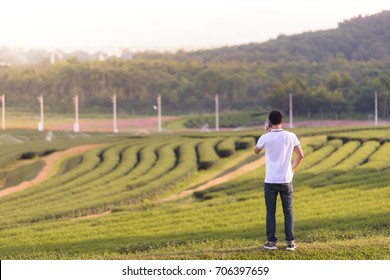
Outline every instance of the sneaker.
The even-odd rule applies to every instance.
[[[297,247],[298,246],[294,243],[291,243],[287,245],[286,250],[292,251],[296,249]]]
[[[275,250],[277,249],[276,244],[275,242],[268,241],[268,242],[264,244],[264,248],[270,250]]]

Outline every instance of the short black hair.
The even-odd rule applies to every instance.
[[[282,114],[278,111],[275,110],[270,113],[268,119],[269,117],[269,122],[273,125],[278,125],[282,123],[283,119],[283,118]]]

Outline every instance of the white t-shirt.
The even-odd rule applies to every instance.
[[[266,170],[265,183],[276,183],[280,184],[287,183],[291,183],[293,179],[293,175],[291,163],[291,160],[294,149],[295,146],[301,145],[297,137],[294,133],[286,131],[282,129],[273,129],[267,133],[262,135],[259,139],[256,146],[260,149],[265,149],[266,163]]]

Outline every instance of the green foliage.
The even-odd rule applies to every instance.
[[[216,145],[216,150],[217,154],[221,157],[226,157],[230,156],[234,154],[236,149],[236,143],[238,140],[238,138],[230,137],[223,140]]]
[[[387,169],[390,165],[390,142],[385,142],[384,144],[380,146],[376,152],[369,158],[368,162],[358,167],[358,169],[373,170],[377,171]]]
[[[351,164],[359,165],[359,161],[355,161],[356,157],[352,161],[348,158],[353,154],[357,155],[356,150],[360,147],[361,143],[358,141],[352,141],[347,143],[334,152],[329,156],[318,164],[306,170],[307,173],[312,176],[303,182],[303,184],[307,184],[317,186],[323,185],[328,180],[338,175],[343,172],[345,172],[351,168]]]
[[[254,139],[248,132],[234,133],[223,132],[223,138],[208,134],[188,135],[169,135],[137,137],[114,135],[88,138],[89,143],[105,143],[79,155],[82,159],[77,166],[63,171],[58,175],[28,189],[0,198],[0,237],[2,241],[0,252],[1,259],[149,259],[153,258],[162,259],[389,259],[389,223],[390,175],[389,171],[390,137],[372,141],[382,130],[369,129],[357,132],[356,136],[363,135],[361,140],[348,133],[340,133],[341,139],[334,136],[329,141],[323,130],[305,130],[306,136],[300,138],[303,147],[310,150],[296,171],[294,182],[294,212],[296,219],[296,235],[298,250],[291,255],[280,249],[272,254],[262,249],[258,238],[265,235],[265,220],[263,186],[265,167],[260,165],[257,169],[210,188],[195,192],[192,197],[170,202],[162,202],[172,188],[178,192],[188,189],[188,182],[202,172],[198,170],[200,159],[200,148],[215,152],[218,146],[228,145],[230,150],[234,144],[247,139],[253,143]],[[283,237],[283,216],[280,203],[277,205],[277,236]],[[40,146],[30,141],[14,146],[32,152]],[[99,217],[74,218],[91,214],[100,214],[112,209],[117,209],[110,214]],[[233,157],[245,156],[248,151],[236,152]],[[61,143],[58,139],[53,145]],[[84,140],[77,145],[85,144]]]
[[[342,140],[337,139],[329,141],[329,142],[323,147],[319,149],[308,155],[298,168],[301,170],[306,170],[325,159],[327,157],[332,153],[338,148],[342,146]]]
[[[240,137],[236,142],[236,148],[237,150],[246,149],[254,147],[255,143],[255,141],[254,137]]]
[[[199,165],[199,169],[207,169],[218,162],[219,158],[215,148],[216,146],[221,140],[220,138],[210,138],[203,141],[198,144],[197,149]]]
[[[84,112],[112,112],[111,96],[115,93],[119,101],[118,111],[141,114],[154,114],[152,106],[158,93],[162,95],[164,110],[167,114],[192,113],[210,113],[214,111],[214,93],[219,92],[221,114],[220,123],[221,127],[237,127],[263,123],[265,119],[262,108],[276,108],[288,112],[288,93],[293,93],[295,115],[309,117],[313,114],[333,113],[340,117],[349,117],[351,113],[366,113],[372,111],[373,95],[374,91],[379,91],[380,115],[384,118],[388,117],[390,85],[385,78],[390,70],[389,61],[380,61],[364,62],[336,60],[322,63],[299,62],[246,63],[242,62],[204,64],[196,62],[134,60],[116,62],[110,61],[86,63],[69,61],[42,68],[38,66],[24,66],[20,68],[8,68],[0,75],[1,83],[0,89],[6,96],[8,105],[16,110],[25,110],[34,111],[39,110],[36,97],[43,93],[45,100],[45,110],[54,113],[72,113],[73,108],[70,104],[74,95],[79,93],[79,103]],[[215,124],[214,116],[189,118],[185,126],[199,128],[207,124],[212,128]],[[236,113],[222,113],[229,110],[257,110],[260,114]],[[333,75],[340,75],[340,82],[329,85]],[[237,71],[239,72],[240,82],[236,84]],[[121,104],[128,104],[125,109]],[[207,75],[202,72],[207,71]]]
[[[174,150],[178,143],[174,143],[176,144],[164,146],[155,151],[156,155],[156,161],[152,164],[151,164],[149,169],[144,172],[141,176],[130,181],[127,186],[127,190],[131,190],[138,187],[138,186],[142,186],[155,179],[167,173],[172,169],[173,169],[176,163],[176,155]]]
[[[306,170],[307,172],[312,173],[318,173],[326,171],[326,170],[335,166],[355,152],[355,150],[359,147],[361,143],[358,141],[352,141],[345,144],[338,148],[337,152],[334,152],[321,161],[320,164],[318,164],[307,169]]]
[[[305,153],[309,153],[315,150],[317,150],[326,144],[327,139],[326,138],[324,135],[322,135],[318,136],[304,137],[300,139],[301,146],[304,147]]]
[[[125,140],[119,138],[116,142],[95,148],[81,154],[79,164],[66,172],[62,169],[56,176],[20,194],[5,197],[4,200],[9,202],[8,207],[4,211],[3,221],[9,221],[15,219],[20,223],[36,222],[42,220],[48,220],[63,217],[74,217],[97,213],[110,210],[119,205],[137,203],[154,197],[167,190],[194,173],[199,168],[205,168],[205,162],[209,161],[207,148],[211,147],[216,156],[215,161],[220,160],[213,147],[222,140],[215,138],[205,139],[200,141],[196,139],[185,139],[186,143],[183,143],[184,139],[166,136],[159,139],[149,138],[149,143],[139,139]],[[197,159],[197,152],[203,149],[196,146],[200,142],[200,146],[206,147],[206,157]],[[24,206],[23,214],[19,212],[18,206],[22,202]],[[234,148],[234,143],[237,138],[233,137],[231,142]],[[35,208],[36,203],[40,203],[43,207]],[[65,160],[61,165],[66,165],[69,160]]]
[[[219,126],[222,128],[234,128],[238,127],[247,126],[262,125],[267,117],[266,118],[266,113],[261,113],[239,112],[233,112],[227,113],[221,113],[219,120]],[[184,125],[189,128],[202,128],[206,126],[210,128],[215,128],[215,116],[201,116],[197,117],[191,117],[186,121]]]

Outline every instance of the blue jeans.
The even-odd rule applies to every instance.
[[[292,183],[280,184],[276,184],[264,183],[264,191],[266,207],[266,233],[268,241],[274,242],[278,241],[275,235],[276,229],[276,221],[275,217],[276,209],[276,204],[278,193],[280,193],[281,200],[283,208],[284,216],[284,221],[286,240],[288,242],[294,240],[294,222],[292,206],[293,194],[293,187]]]

